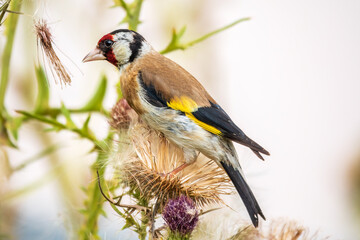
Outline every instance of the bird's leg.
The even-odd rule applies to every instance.
[[[175,175],[179,172],[186,168],[188,166],[192,164],[193,163],[185,163],[181,165],[165,175],[170,175],[171,177]]]
[[[169,176],[171,177],[175,175],[187,167],[194,163],[199,155],[200,154],[195,151],[191,150],[184,150],[184,155],[186,162],[184,163],[178,167],[174,169],[170,172],[166,174],[165,175],[165,176]]]

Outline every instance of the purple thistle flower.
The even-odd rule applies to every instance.
[[[196,226],[199,219],[198,218],[199,215],[194,203],[189,197],[183,195],[177,198],[169,200],[165,207],[163,211],[163,218],[173,233],[178,233],[183,236],[187,235],[189,236]]]

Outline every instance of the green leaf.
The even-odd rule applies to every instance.
[[[174,51],[179,50],[184,50],[198,43],[203,41],[212,36],[221,32],[238,24],[242,22],[250,20],[250,18],[241,18],[223,27],[206,34],[201,37],[194,40],[186,43],[182,43],[181,40],[182,37],[185,32],[186,28],[184,26],[178,33],[174,28],[172,34],[172,38],[169,44],[159,53],[164,54]]]
[[[186,30],[186,26],[183,26],[177,34],[177,38],[180,39],[182,37]]]
[[[122,213],[121,213],[119,209],[114,205],[110,203],[110,205],[114,211],[120,215],[121,216],[124,214]]]
[[[2,124],[1,126],[0,124],[0,145],[2,144],[15,148],[17,148],[18,131],[23,121],[23,117],[16,117],[16,118],[9,115],[5,108],[4,108],[2,113],[0,113],[0,117]]]
[[[66,120],[66,124],[67,128],[71,129],[75,129],[77,128],[75,124],[71,118],[70,112],[69,111],[63,103],[62,103],[60,108],[61,112],[65,118]]]
[[[82,130],[81,128],[82,132],[84,132],[85,134],[89,134],[89,128],[88,126],[91,118],[91,114],[89,114],[86,120],[83,125]]]
[[[118,81],[115,87],[118,95],[118,97],[117,101],[118,101],[123,98],[123,94],[121,90],[121,83],[122,82]]]
[[[18,19],[19,15],[15,14],[11,14],[8,18],[5,25],[6,25],[5,33],[6,37],[6,42],[2,54],[0,63],[1,67],[0,80],[0,141],[8,144],[12,147],[14,145],[8,137],[6,129],[4,127],[6,120],[4,114],[6,111],[5,104],[4,102],[9,79],[10,67],[10,63],[15,36]],[[21,0],[13,0],[10,4],[11,9],[15,11],[19,11],[21,6]],[[5,4],[4,8],[2,9],[5,10]]]
[[[35,105],[35,113],[42,113],[46,112],[49,108],[49,87],[45,72],[41,66],[37,66],[39,67],[35,67],[35,70],[38,87],[38,93]]]
[[[105,199],[101,193],[99,186],[97,181],[91,181],[86,189],[87,199],[84,204],[85,210],[85,216],[82,229],[79,232],[79,238],[77,238],[82,240],[89,239],[89,235],[98,237],[97,233],[98,231],[98,219],[103,210],[102,210]],[[104,163],[107,159],[107,154],[102,154],[99,150],[96,162],[92,165],[93,175],[97,177],[97,171],[98,169],[99,178],[102,179],[105,171],[105,167]],[[110,139],[106,141],[111,145],[111,141]]]
[[[137,226],[138,225],[134,218],[133,218],[131,214],[128,214],[126,218],[125,217],[125,222],[126,220],[124,227],[123,225],[122,230],[135,226]]]
[[[225,26],[211,32],[207,34],[206,34],[199,38],[189,42],[185,44],[186,47],[193,46],[193,45],[203,41],[212,36],[230,28],[240,23],[246,21],[248,21],[252,18],[248,17],[246,18],[242,18],[235,21]]]
[[[6,126],[0,126],[0,145],[4,145],[9,146],[14,148],[18,148],[15,142],[11,137],[8,130],[4,127]],[[6,125],[6,122],[5,123]]]
[[[129,3],[127,3],[123,0],[114,0],[114,5],[120,7],[125,11],[126,15],[122,20],[120,23],[127,23],[130,30],[132,30],[136,31],[138,26],[141,22],[139,19],[141,9],[143,1],[144,0],[134,0],[133,2]]]
[[[57,127],[50,127],[46,128],[42,131],[47,132],[57,132],[61,130],[61,128]]]
[[[98,85],[97,90],[93,96],[84,107],[81,108],[80,111],[99,111],[103,109],[103,108],[102,104],[105,96],[107,85],[107,79],[106,75],[103,75],[100,82],[99,87]]]
[[[9,122],[9,118],[6,122],[6,127],[8,131],[9,132],[10,132],[16,142],[18,139],[18,131],[21,126],[23,122],[23,118],[22,117],[19,117],[15,118],[11,118]]]
[[[180,43],[180,40],[183,35],[184,34],[186,30],[186,26],[185,26],[181,28],[179,32],[175,29],[172,30],[172,37],[170,42],[166,48],[160,52],[160,53],[164,54],[175,50],[176,49],[183,49],[183,48]]]

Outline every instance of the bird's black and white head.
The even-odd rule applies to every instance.
[[[88,54],[82,61],[85,62],[97,60],[106,60],[114,65],[119,68],[124,65],[132,62],[138,58],[151,51],[152,48],[148,42],[139,34],[137,32],[126,29],[120,29],[112,32],[103,36],[99,41],[95,49]]]

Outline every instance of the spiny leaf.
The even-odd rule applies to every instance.
[[[115,205],[111,204],[110,205],[116,213],[118,213],[120,216],[124,214],[120,212],[120,211]]]
[[[122,228],[121,230],[125,230],[126,229],[134,226],[133,222],[128,218],[126,218],[126,220],[125,224]]]
[[[88,198],[84,201],[85,208],[84,213],[85,211],[85,217],[82,229],[80,231],[79,235],[79,239],[89,239],[88,236],[91,235],[99,238],[97,234],[98,223],[98,218],[103,210],[102,210],[104,199],[102,195],[98,186],[98,182],[92,181],[86,189],[86,191]],[[93,171],[93,175],[96,175],[96,169],[98,166],[98,171],[101,179],[103,176],[105,171],[105,167],[104,163],[107,158],[107,155],[98,153],[97,159],[92,168]],[[108,143],[110,146],[112,142],[108,138]]]
[[[144,0],[135,0],[131,3],[127,3],[123,0],[114,0],[114,5],[123,8],[126,14],[126,15],[122,20],[120,23],[127,23],[130,30],[132,30],[136,31],[137,30],[137,26],[142,22],[139,19],[141,8],[143,1]]]
[[[47,79],[44,71],[42,67],[40,66],[36,67],[35,66],[36,80],[37,78],[38,88],[38,93],[35,105],[35,113],[44,113],[49,107],[49,89]]]
[[[107,85],[107,79],[106,75],[103,75],[95,93],[95,94],[91,95],[93,96],[84,107],[81,108],[80,111],[99,111],[103,109],[103,108],[102,104],[105,96]]]
[[[71,118],[70,112],[69,111],[63,103],[62,104],[60,109],[62,113],[66,120],[66,124],[67,128],[71,129],[75,129],[77,128],[75,124]]]
[[[72,127],[71,123],[67,123],[67,125],[65,125],[51,118],[48,118],[37,114],[24,111],[16,111],[19,113],[25,116],[30,119],[38,120],[38,121],[52,125],[55,129],[64,130],[68,130],[78,134],[78,135],[89,140],[94,144],[96,149],[102,149],[103,143],[102,142],[97,140],[95,136],[89,131],[88,132],[84,132],[76,127],[75,124]],[[63,110],[66,115],[66,110]]]
[[[24,117],[13,117],[9,116],[6,118],[5,125],[8,132],[16,143],[17,139],[18,141],[18,131],[22,124],[24,119],[22,118]]]
[[[140,227],[139,225],[133,217],[129,212],[128,210],[124,209],[126,216],[125,218],[126,222],[122,229],[123,230],[127,228],[132,227],[138,228]]]
[[[181,39],[185,31],[185,27],[184,27],[178,32],[175,31],[177,30],[173,30],[171,42],[167,45],[168,46],[159,53],[164,54],[181,49],[182,50],[188,49],[187,48],[205,40],[210,37],[225,30],[238,24],[244,21],[247,21],[251,19],[249,18],[241,18],[223,27],[206,34],[196,39],[186,43],[181,43]]]
[[[230,28],[240,23],[246,21],[248,21],[252,18],[248,17],[246,18],[242,18],[235,21],[223,27],[213,31],[207,34],[206,34],[199,38],[189,42],[186,45],[185,43],[186,47],[187,47],[191,46],[195,44],[203,41],[212,36]]]
[[[167,47],[163,50],[160,52],[163,54],[174,50],[171,49],[183,49],[183,48],[180,43],[180,40],[183,35],[184,34],[186,30],[186,26],[185,26],[181,28],[179,32],[177,32],[175,28],[172,31],[172,37],[170,42]]]
[[[6,126],[6,121],[5,119],[1,119],[1,115],[0,118],[0,145],[4,145],[9,146],[15,148],[17,148],[15,141],[13,141],[10,135],[8,130],[6,129],[5,124]]]
[[[11,14],[8,18],[5,25],[6,25],[5,33],[6,37],[6,42],[4,46],[2,54],[0,63],[1,67],[0,80],[0,141],[5,143],[10,146],[15,147],[16,146],[9,137],[4,125],[5,125],[6,120],[4,116],[4,112],[6,112],[5,103],[4,104],[6,92],[9,79],[10,67],[10,62],[12,54],[13,45],[15,37],[16,28],[18,20],[18,14]],[[11,9],[15,11],[19,11],[21,6],[21,0],[13,0],[10,4]]]
[[[82,132],[83,132],[87,134],[89,133],[89,127],[88,126],[90,121],[91,115],[92,114],[89,114],[86,120],[83,125],[82,130],[81,128]]]

